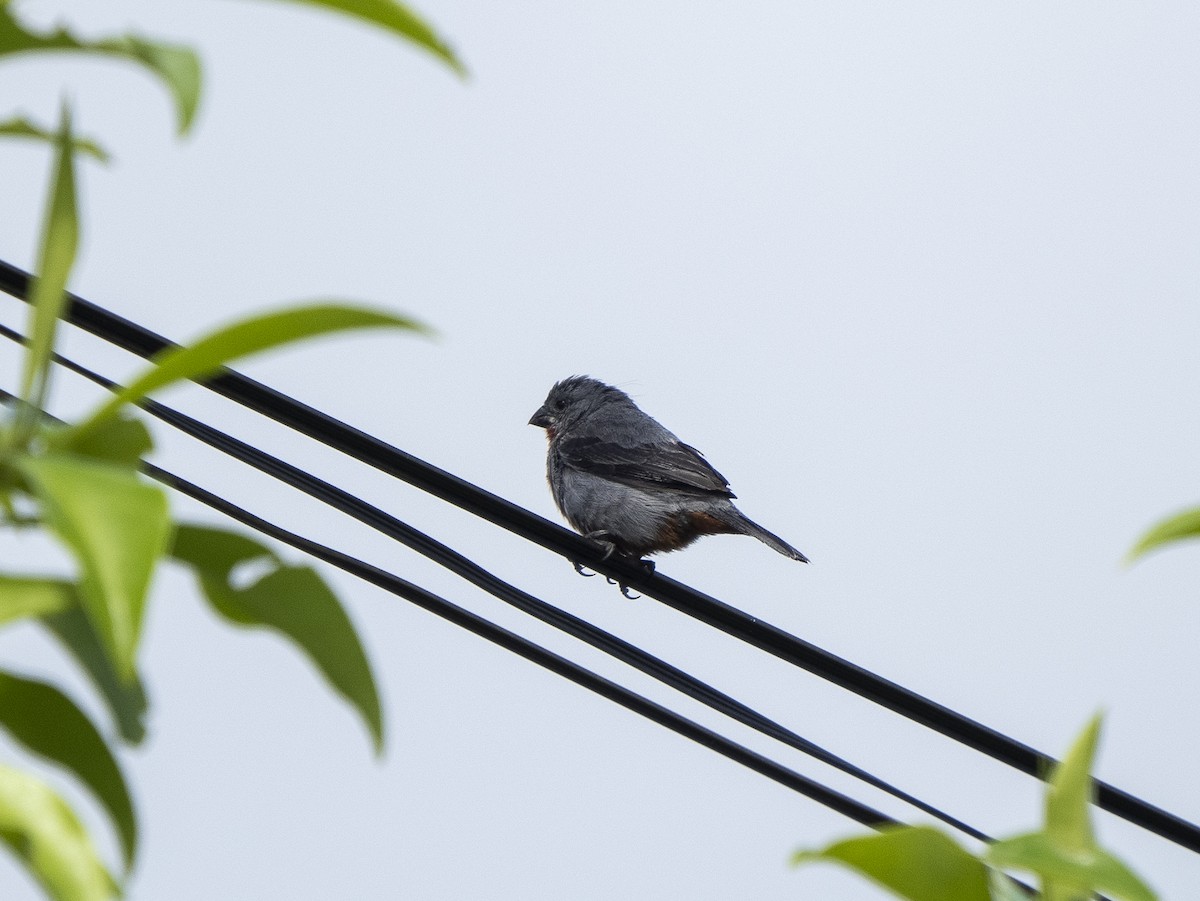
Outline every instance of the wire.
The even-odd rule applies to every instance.
[[[291,532],[153,464],[142,463],[142,470],[151,478],[218,511],[252,529],[359,578],[432,613],[730,759],[861,824],[876,829],[901,825],[893,818],[783,766],[778,763],[578,665],[431,592],[375,566]],[[15,396],[0,388],[0,400],[15,401]]]
[[[720,712],[891,795],[980,841],[991,841],[990,836],[852,764],[670,664],[577,617],[512,586],[445,545],[374,506],[329,483],[159,402],[145,400],[140,404],[148,413],[185,433],[321,501],[422,554],[511,605],[620,660]],[[57,353],[54,362],[108,390],[120,390],[115,382]],[[0,323],[0,335],[20,344],[24,337]]]
[[[215,392],[555,552],[579,562],[726,633],[920,723],[1030,775],[1043,778],[1057,761],[1048,755],[697,590],[658,573],[648,574],[639,567],[616,558],[604,560],[601,551],[591,542],[543,518],[294,399],[229,369],[222,375],[200,382]],[[1097,806],[1188,849],[1200,852],[1200,827],[1105,782],[1095,780]],[[74,325],[147,359],[173,344],[161,336],[72,294],[64,317]],[[29,275],[22,270],[0,260],[0,289],[28,303]]]
[[[826,787],[619,685],[482,618],[420,587],[369,564],[294,534],[157,467],[146,463],[144,469],[148,475],[253,529],[373,584],[455,624],[665,727],[727,757],[864,825],[874,828],[897,825],[897,821],[878,811]]]

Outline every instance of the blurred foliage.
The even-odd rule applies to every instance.
[[[1200,508],[1193,508],[1171,516],[1159,522],[1146,531],[1138,540],[1127,555],[1127,560],[1131,562],[1152,550],[1177,541],[1200,539]]]
[[[793,864],[823,861],[839,863],[859,872],[903,898],[919,901],[989,901],[988,872],[984,863],[960,846],[944,832],[929,826],[899,827],[887,828],[879,832],[836,842],[821,850],[797,852],[792,859]]]
[[[379,753],[383,749],[383,722],[378,693],[367,657],[355,629],[336,597],[313,568],[287,565],[268,547],[242,534],[204,526],[181,525],[176,528],[170,556],[193,568],[203,595],[217,613],[235,625],[270,628],[293,641],[331,685],[360,715]],[[233,575],[239,566],[252,563],[267,564],[266,570],[256,569],[256,577],[249,585],[237,586]]]
[[[1093,785],[1091,773],[1100,731],[1100,717],[1092,720],[1048,778],[1044,824],[1040,830],[991,843],[979,855],[968,850],[941,830],[927,826],[903,826],[837,842],[823,849],[798,851],[793,857],[794,865],[827,860],[850,868],[908,901],[1012,901],[1034,897],[1047,901],[1088,901],[1101,893],[1115,901],[1157,901],[1157,895],[1123,863],[1098,845],[1091,824]],[[1034,894],[1006,874],[1011,870],[1035,874],[1040,885]]]
[[[312,568],[288,564],[262,543],[237,533],[174,522],[165,491],[140,474],[141,459],[153,449],[153,438],[134,408],[142,398],[184,379],[201,379],[240,359],[305,339],[352,329],[381,328],[427,331],[413,319],[337,302],[322,302],[250,317],[159,355],[141,376],[75,423],[57,423],[44,412],[49,398],[56,335],[80,238],[75,159],[82,154],[106,163],[109,154],[96,142],[75,135],[70,106],[64,102],[53,130],[19,114],[0,122],[0,137],[46,142],[53,151],[53,165],[31,292],[26,351],[19,396],[3,392],[8,414],[0,419],[0,528],[44,531],[58,540],[74,562],[73,574],[0,572],[0,626],[30,620],[53,634],[85,672],[111,715],[116,736],[108,738],[60,688],[0,669],[0,726],[19,747],[63,770],[87,790],[112,824],[123,854],[118,876],[109,871],[77,814],[50,785],[12,766],[0,766],[0,838],[50,896],[58,901],[86,901],[115,897],[136,859],[139,836],[133,799],[113,747],[143,741],[148,700],[138,673],[138,649],[155,569],[166,558],[191,568],[214,611],[231,624],[272,628],[294,644],[363,720],[377,753],[383,747],[383,720],[375,679],[355,627],[333,592]],[[200,60],[192,49],[131,34],[98,40],[82,39],[63,26],[43,34],[21,23],[12,0],[0,0],[0,62],[21,54],[82,53],[132,62],[161,82],[173,99],[179,133],[191,129],[203,86]],[[445,42],[415,12],[394,0],[295,0],[369,23],[434,54],[460,75],[464,67]],[[265,565],[251,584],[241,584],[234,574],[247,561]]]

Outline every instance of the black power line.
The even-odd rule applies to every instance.
[[[594,625],[512,586],[457,552],[384,511],[315,476],[223,432],[156,401],[144,400],[139,405],[152,415],[191,436],[319,500],[424,555],[500,599],[730,717],[916,807],[979,841],[991,841],[990,836],[841,758],[681,670]],[[108,390],[120,390],[115,382],[57,353],[54,362]],[[22,344],[24,337],[0,324],[0,336]]]
[[[704,593],[658,573],[648,574],[640,567],[616,558],[605,560],[597,545],[543,518],[294,399],[229,369],[224,374],[201,382],[211,390],[551,550],[588,566],[709,625],[920,723],[1030,775],[1043,778],[1056,761],[1048,755]],[[1105,782],[1095,780],[1097,806],[1190,850],[1200,852],[1200,827]],[[174,344],[165,338],[72,294],[64,317],[74,325],[146,359]],[[29,275],[22,270],[0,260],[0,289],[28,302]]]
[[[831,789],[627,689],[426,590],[381,569],[287,531],[195,485],[147,463],[143,470],[150,476],[257,531],[360,578],[410,602],[657,723],[759,773],[863,825],[876,829],[899,824],[887,815]]]
[[[861,824],[876,829],[901,824],[885,814],[829,788],[617,684],[577,664],[389,572],[284,529],[199,486],[154,465],[144,462],[141,469],[150,477],[256,531],[359,578],[436,615],[730,759]],[[0,401],[11,402],[17,400],[11,393],[0,388]]]

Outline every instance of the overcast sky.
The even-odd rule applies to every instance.
[[[1200,547],[1178,548],[1123,569],[1121,556],[1151,521],[1199,499],[1200,12],[1194,3],[742,3],[735,9],[686,3],[429,3],[420,7],[460,51],[472,75],[464,83],[423,52],[321,12],[276,3],[22,3],[47,25],[61,10],[90,34],[137,29],[197,44],[206,64],[206,93],[194,136],[178,143],[165,91],[138,70],[113,63],[9,62],[0,67],[0,114],[20,109],[50,121],[64,87],[75,100],[80,129],[110,147],[115,164],[83,167],[84,240],[75,291],[177,340],[250,310],[321,297],[357,298],[417,316],[439,330],[436,342],[382,333],[322,341],[243,367],[249,374],[556,521],[544,474],[544,435],[525,424],[555,379],[581,371],[619,385],[729,477],[743,510],[813,558],[805,568],[744,537],[714,537],[660,561],[660,570],[1049,753],[1061,753],[1093,711],[1108,711],[1099,775],[1194,822],[1200,819],[1195,708]],[[330,571],[368,646],[387,709],[388,752],[377,762],[361,725],[282,640],[218,623],[179,571],[159,574],[142,657],[154,701],[148,742],[123,758],[141,816],[143,847],[131,901],[237,899],[873,899],[881,894],[833,867],[787,868],[788,854],[859,830],[840,816],[376,589]],[[1039,821],[1041,788],[1032,780],[668,610],[575,575],[563,560],[190,387],[167,399],[358,493],[527,589],[667,658],[840,754],[995,835],[1024,831]],[[163,429],[155,461],[296,529],[391,569],[904,820],[922,818],[551,633],[413,554]],[[0,145],[0,258],[31,266],[49,165],[44,148]],[[1170,900],[1194,897],[1200,859],[1105,815],[1100,835]],[[0,634],[3,666],[64,681],[98,717],[100,707],[56,649],[28,626]],[[137,363],[83,335],[67,334],[67,350],[120,378]],[[63,376],[53,406],[64,416],[85,408],[95,393]],[[37,897],[24,872],[0,857],[0,897]],[[113,850],[102,815],[75,791],[87,821]],[[4,386],[13,387],[16,354],[0,347]],[[21,324],[23,305],[0,299],[0,320]],[[179,499],[181,517],[221,521]]]

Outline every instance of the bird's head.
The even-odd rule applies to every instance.
[[[529,424],[546,429],[548,437],[552,439],[558,433],[586,416],[596,408],[612,401],[628,400],[628,396],[618,389],[586,376],[572,376],[555,384],[542,405],[529,420]]]

